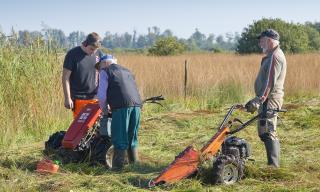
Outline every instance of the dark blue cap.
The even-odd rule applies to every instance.
[[[262,37],[267,37],[271,38],[275,40],[279,40],[278,41],[280,40],[280,36],[278,32],[273,29],[268,29],[264,31],[256,38],[260,39]]]

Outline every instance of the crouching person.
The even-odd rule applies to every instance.
[[[117,60],[111,55],[106,55],[100,58],[98,65],[100,69],[99,76],[98,98],[100,106],[103,110],[108,104],[112,113],[111,132],[111,139],[114,146],[114,154],[112,164],[114,170],[121,170],[124,165],[127,154],[128,156],[129,163],[135,163],[139,160],[137,151],[138,143],[138,132],[140,124],[140,116],[141,104],[142,106],[140,95],[133,75],[129,70],[122,66],[117,64]]]

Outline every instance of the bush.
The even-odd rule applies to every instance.
[[[263,31],[269,28],[272,28],[279,32],[280,36],[280,42],[281,47],[285,52],[294,53],[299,53],[308,51],[313,50],[319,50],[320,40],[320,35],[317,31],[310,27],[305,25],[290,23],[288,23],[280,19],[264,19],[257,21],[245,28],[241,36],[237,50],[240,53],[258,53],[262,52],[260,47],[259,49],[257,36]]]
[[[152,55],[163,56],[180,54],[184,52],[186,48],[186,46],[182,43],[178,42],[176,38],[172,37],[167,37],[169,38],[162,38],[156,41],[155,45],[148,50],[149,54]]]

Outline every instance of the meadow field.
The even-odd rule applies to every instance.
[[[265,165],[266,157],[263,144],[259,140],[254,124],[237,135],[248,140],[252,147],[254,162],[248,162],[245,179],[232,186],[210,185],[210,165],[203,165],[200,173],[195,178],[187,179],[175,184],[148,189],[147,184],[148,180],[154,177],[173,160],[176,155],[192,143],[199,149],[215,133],[217,127],[230,106],[235,103],[244,103],[253,96],[253,85],[260,63],[262,55],[249,55],[201,53],[192,53],[178,56],[158,57],[133,54],[117,54],[118,62],[133,71],[143,98],[162,94],[166,99],[163,108],[152,105],[146,105],[142,113],[141,128],[139,133],[142,162],[138,165],[128,166],[120,173],[112,172],[101,166],[93,167],[85,163],[61,165],[58,175],[39,175],[34,171],[37,161],[42,160],[44,144],[49,135],[59,130],[66,130],[72,119],[72,114],[64,108],[61,81],[61,75],[64,52],[48,52],[44,50],[30,50],[23,48],[6,47],[0,49],[0,161],[0,191],[166,191],[170,190],[175,191],[320,191],[320,128],[320,79],[320,53],[287,55],[288,68],[285,89],[285,106],[289,111],[282,115],[282,122],[279,126],[279,134],[281,141],[281,169],[271,169]],[[186,98],[184,97],[185,61],[187,61],[188,77],[186,89]],[[249,118],[250,114],[236,114],[243,119]]]

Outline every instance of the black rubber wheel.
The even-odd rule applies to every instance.
[[[57,154],[60,158],[63,164],[72,163],[79,163],[84,161],[85,157],[86,156],[84,151],[75,151],[72,149],[66,149],[62,147],[58,149]]]
[[[50,136],[48,141],[45,142],[45,151],[44,149],[45,154],[52,156],[56,159],[62,160],[60,161],[63,163],[74,163],[81,162],[83,161],[84,153],[83,151],[75,151],[71,149],[66,149],[62,147],[62,141],[66,133],[66,131],[58,131]]]
[[[62,141],[66,132],[64,131],[60,131],[53,134],[49,137],[48,141],[45,142],[45,148],[44,152],[48,155],[57,155],[57,158],[61,159],[62,163],[66,164],[67,163],[72,163],[89,162],[93,164],[101,164],[109,168],[112,168],[112,161],[114,152],[110,137],[102,137],[98,135],[94,136],[87,146],[80,148],[82,149],[76,148],[75,150],[71,149],[66,149],[62,147]]]
[[[101,137],[99,136],[94,138],[90,145],[90,149],[88,151],[88,155],[89,159],[88,160],[93,163],[98,163],[107,166],[108,168],[112,168],[112,164],[113,152],[114,154],[113,148],[110,137]]]
[[[47,154],[54,153],[61,147],[62,141],[64,137],[66,132],[64,131],[59,131],[53,134],[49,137],[48,141],[45,142],[45,151]]]
[[[243,177],[243,172],[244,166],[243,162],[239,159],[232,155],[225,155],[221,154],[223,155],[218,156],[216,160],[213,164],[213,176],[212,180],[213,184],[224,184],[228,185],[233,184],[238,181]]]

